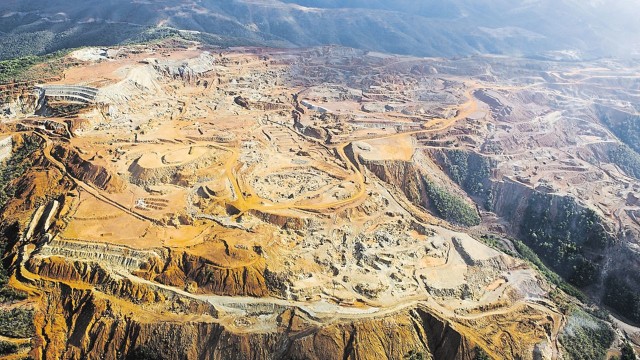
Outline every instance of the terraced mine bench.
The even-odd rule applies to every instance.
[[[57,101],[76,104],[93,104],[98,93],[98,89],[84,86],[64,85],[36,85],[36,89],[43,92],[43,96],[49,100]]]

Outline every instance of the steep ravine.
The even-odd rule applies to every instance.
[[[492,179],[493,169],[490,159],[475,153],[456,150],[434,150],[429,153],[443,171],[475,198],[477,202],[503,219],[509,224],[508,235],[521,239],[530,247],[552,268],[571,283],[587,291],[593,299],[611,306],[611,295],[624,296],[640,290],[640,282],[636,277],[626,276],[630,269],[640,269],[640,263],[629,248],[623,234],[615,233],[614,226],[606,219],[573,197],[540,191],[510,178]],[[630,299],[624,308],[622,302],[614,301],[613,309],[624,316],[633,311],[628,306],[639,308],[640,304],[634,305]],[[476,188],[470,188],[468,184],[479,184]],[[610,281],[613,277],[618,281]]]

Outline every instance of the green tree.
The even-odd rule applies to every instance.
[[[474,226],[480,224],[481,220],[476,209],[469,204],[462,198],[453,193],[449,192],[444,188],[439,186],[425,178],[424,183],[429,200],[440,217],[448,221],[465,226]]]
[[[621,355],[620,360],[636,360],[637,358],[633,349],[631,345],[627,342],[625,342],[622,347],[621,350]]]
[[[474,359],[475,360],[491,360],[491,358],[489,356],[482,348],[476,347],[476,353]]]
[[[425,360],[425,357],[423,352],[421,352],[414,350],[410,350],[404,357],[405,360]]]

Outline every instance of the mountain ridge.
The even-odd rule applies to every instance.
[[[222,1],[200,0],[185,1],[167,0],[150,2],[133,0],[87,1],[36,1],[24,2],[12,0],[0,4],[0,30],[4,45],[0,47],[0,59],[51,52],[67,47],[118,45],[135,39],[150,29],[160,26],[196,31],[221,37],[224,41],[213,41],[214,45],[260,45],[274,47],[301,47],[334,44],[374,51],[411,55],[443,57],[495,54],[515,56],[541,56],[554,59],[579,59],[605,57],[636,57],[639,53],[640,43],[631,36],[623,36],[623,30],[632,33],[640,29],[635,20],[640,14],[640,10],[628,1],[607,0],[599,2],[582,3],[569,0],[554,2],[544,0],[511,2],[507,1],[477,2],[458,0],[441,3],[431,0],[418,2],[406,1],[392,2],[351,0],[338,2],[329,0],[265,0],[261,1],[233,0]],[[32,44],[27,49],[19,45]]]

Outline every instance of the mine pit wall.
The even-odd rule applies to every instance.
[[[55,239],[39,248],[38,255],[43,257],[56,256],[61,256],[70,259],[76,259],[84,261],[98,261],[102,263],[107,264],[111,267],[116,267],[131,271],[139,270],[143,263],[148,262],[150,258],[161,256],[156,252],[131,249],[126,247],[96,243],[84,243],[78,242]]]
[[[547,232],[563,226],[569,230],[574,237],[570,240],[579,247],[575,264],[580,268],[578,272],[571,270],[569,266],[561,263],[555,266],[540,253],[540,257],[553,269],[575,284],[586,289],[599,302],[610,290],[605,282],[608,274],[621,274],[628,273],[628,269],[640,269],[640,262],[637,257],[628,255],[630,251],[622,241],[613,241],[621,234],[611,235],[611,226],[601,216],[597,215],[592,229],[603,229],[606,235],[602,240],[603,244],[595,246],[589,242],[590,233],[580,226],[585,223],[581,217],[588,213],[589,209],[571,198],[553,194],[544,194],[526,185],[507,178],[496,180],[490,177],[494,174],[490,171],[482,181],[485,191],[470,196],[482,207],[486,207],[507,221],[509,228],[505,229],[508,235],[524,240],[530,246],[525,232],[526,214],[534,214],[549,210],[550,217],[544,225]],[[429,208],[429,201],[422,179],[426,174],[414,162],[398,161],[369,161],[359,157],[359,162],[380,179],[402,191],[409,200],[418,205]],[[559,214],[566,209],[567,205],[575,212],[569,217],[568,225],[559,224],[555,214]],[[451,176],[450,170],[442,160],[442,157],[431,154],[432,158],[447,175]],[[640,281],[626,278],[626,287],[634,291],[640,289]],[[545,210],[533,205],[541,195],[551,206]],[[345,151],[351,159],[354,155],[348,147]],[[614,258],[623,259],[619,262]],[[587,273],[583,277],[582,272]]]
[[[98,92],[98,89],[84,86],[62,85],[43,85],[35,87],[35,90],[39,92],[41,98],[43,97],[58,101],[75,102],[83,104],[89,104],[94,102]]]
[[[30,272],[50,279],[79,281],[96,286],[106,286],[115,287],[110,290],[120,293],[119,284],[123,282],[117,279],[120,275],[114,277],[113,272],[118,270],[122,273],[131,273],[144,279],[181,289],[195,285],[194,291],[216,295],[233,296],[246,296],[263,297],[269,294],[264,278],[264,261],[258,261],[254,264],[235,268],[225,268],[217,266],[198,256],[184,252],[164,249],[152,250],[138,250],[121,246],[54,239],[50,243],[41,245],[25,265]],[[125,291],[121,296],[128,297]]]
[[[278,317],[277,325],[272,331],[250,332],[235,332],[211,321],[203,320],[194,321],[156,320],[125,309],[95,291],[75,289],[62,284],[54,285],[46,297],[42,310],[37,316],[38,346],[34,355],[35,359],[122,359],[136,355],[160,354],[163,359],[342,359],[404,359],[409,353],[422,354],[425,359],[462,360],[472,360],[478,349],[473,343],[444,322],[421,308],[401,312],[376,319],[337,322],[327,325],[311,325],[297,309],[284,310]],[[514,358],[513,354],[506,354],[505,358]],[[386,336],[379,336],[382,328]]]
[[[59,161],[63,163],[68,171],[76,178],[84,182],[90,183],[103,190],[110,192],[116,192],[122,190],[125,185],[124,181],[102,166],[94,164],[88,161],[84,160],[76,150],[62,145],[56,145],[52,151],[52,155]]]
[[[381,180],[386,183],[391,185],[404,193],[407,199],[420,206],[429,207],[429,200],[423,180],[424,175],[418,167],[411,161],[390,160],[382,161],[371,161],[359,158],[359,162]],[[344,149],[347,156],[352,158],[353,154]]]
[[[521,239],[528,245],[533,248],[533,244],[528,240],[530,235],[526,231],[533,231],[528,224],[532,221],[529,217],[546,211],[550,214],[546,224],[540,224],[539,229],[545,229],[549,233],[561,228],[566,227],[572,235],[570,242],[578,247],[578,254],[590,262],[597,272],[591,280],[573,280],[575,273],[567,270],[563,264],[555,265],[543,253],[538,253],[541,259],[557,272],[578,287],[600,287],[609,270],[613,270],[603,265],[609,262],[606,258],[615,247],[622,251],[623,244],[613,241],[615,235],[610,234],[611,228],[605,219],[598,215],[594,219],[595,223],[594,227],[588,229],[583,227],[582,217],[589,209],[575,201],[572,197],[550,194],[544,194],[516,181],[506,178],[501,181],[492,181],[491,193],[495,196],[490,205],[494,213],[508,221],[511,227],[508,232]],[[602,228],[607,235],[603,236],[601,245],[593,244],[590,237],[597,228]],[[568,225],[561,224],[562,219],[559,215],[566,211],[568,205],[574,212],[569,216]],[[540,198],[544,200],[549,205],[539,205]],[[557,241],[564,241],[561,235],[557,235]],[[618,266],[627,266],[630,264],[618,264]]]
[[[11,118],[16,117],[21,117],[33,115],[37,108],[39,99],[38,95],[33,92],[31,88],[26,88],[21,90],[21,92],[8,92],[0,93],[0,108],[3,113],[2,117],[7,117]],[[9,100],[6,102],[2,101]]]
[[[554,229],[559,226],[556,215],[564,211],[568,207],[574,209],[575,215],[569,217],[569,227],[571,234],[575,237],[582,233],[584,237],[589,237],[589,230],[586,235],[584,229],[580,229],[581,221],[580,216],[588,212],[589,208],[579,203],[572,198],[559,195],[542,193],[523,183],[507,178],[496,180],[487,175],[482,181],[488,191],[481,196],[475,196],[475,200],[508,222],[507,234],[525,240],[526,244],[525,224],[527,214],[535,214],[542,210],[535,206],[535,198],[542,198],[550,204],[547,209],[550,215],[549,223],[546,228]],[[591,296],[598,301],[607,301],[608,294],[621,292],[620,288],[629,293],[640,291],[640,279],[627,274],[640,272],[640,258],[627,246],[624,233],[612,233],[613,226],[602,216],[596,214],[595,225],[592,229],[604,229],[608,236],[602,248],[594,247],[582,238],[572,240],[586,249],[582,254],[597,270],[596,278],[586,289]],[[438,150],[431,153],[433,159],[442,169],[446,173],[451,176],[450,170],[442,157],[447,155],[447,151]],[[623,279],[616,285],[611,285],[610,278]],[[623,315],[630,310],[617,308],[618,312]],[[563,269],[550,267],[566,276]],[[541,256],[545,263],[549,264],[549,260]]]
[[[217,295],[264,297],[269,295],[264,276],[264,270],[266,266],[261,259],[250,265],[227,268],[216,265],[201,257],[182,251],[168,250],[163,259],[155,258],[150,258],[148,263],[142,265],[140,270],[134,273],[138,276],[163,284],[183,289],[192,283],[196,284],[199,292]]]
[[[129,167],[130,179],[131,183],[141,186],[152,186],[162,184],[175,183],[180,180],[176,175],[185,170],[196,170],[204,168],[211,165],[217,158],[215,154],[209,153],[185,163],[177,165],[169,165],[153,168],[145,168],[139,164],[139,159],[133,162]]]
[[[525,185],[510,179],[506,178],[501,181],[494,181],[491,186],[494,198],[491,204],[492,210],[499,216],[507,220],[512,227],[512,232],[518,235],[520,225],[522,222],[529,200],[535,192],[535,190]]]
[[[0,140],[0,163],[4,161],[10,157],[12,153],[13,144],[13,140],[11,136],[10,136]]]
[[[253,210],[248,211],[258,218],[263,221],[274,225],[286,230],[303,230],[308,228],[310,224],[310,219],[307,218],[293,217],[286,216],[273,213],[264,212],[259,210]]]

